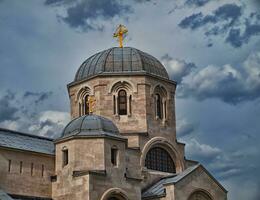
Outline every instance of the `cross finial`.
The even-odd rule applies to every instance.
[[[123,40],[125,35],[127,34],[128,30],[124,25],[120,24],[117,28],[113,36],[114,37],[118,37],[119,41],[119,45],[121,49],[123,46]]]

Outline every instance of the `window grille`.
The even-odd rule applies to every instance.
[[[120,90],[118,94],[118,109],[119,115],[126,115],[127,113],[127,95],[125,90]]]
[[[176,173],[176,170],[175,165],[171,157],[168,152],[164,149],[160,147],[156,147],[149,150],[146,156],[145,162],[145,166],[149,169],[165,172],[174,173]]]

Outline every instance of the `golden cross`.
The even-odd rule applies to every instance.
[[[90,96],[88,99],[89,109],[89,113],[91,113],[91,115],[94,111],[96,104],[96,100],[94,96],[95,95]]]
[[[117,28],[113,36],[114,37],[118,37],[119,41],[119,45],[121,49],[123,46],[123,40],[125,35],[127,34],[128,30],[124,25],[120,24]]]

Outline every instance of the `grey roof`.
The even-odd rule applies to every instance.
[[[204,170],[204,171],[223,191],[227,193],[227,191],[202,165],[198,163],[199,164],[194,165],[189,167],[183,171],[181,173],[170,176],[163,178],[157,182],[153,185],[142,192],[142,199],[149,199],[166,195],[164,186],[168,184],[175,184],[177,183],[190,174],[200,167]]]
[[[163,178],[147,189],[142,193],[142,198],[146,199],[146,198],[148,199],[152,197],[156,197],[165,195],[165,192],[164,185],[167,184],[171,183],[174,184],[176,183],[185,177],[196,169],[201,165],[199,164],[192,166],[188,168],[182,172],[178,174]]]
[[[100,116],[92,114],[88,115],[84,115],[80,117],[73,119],[64,129],[61,137],[66,137],[78,135],[81,136],[98,136],[102,135],[113,136],[119,136],[119,133],[118,129],[114,123],[110,120],[101,116]]]
[[[35,135],[24,133],[19,132],[11,130],[0,128],[0,147],[10,148],[15,149],[28,151],[53,155],[54,155],[54,146],[53,139],[43,137]]]
[[[95,54],[89,58],[85,61],[83,63],[78,70],[75,77],[75,81],[79,81],[96,75],[105,74],[134,74],[132,73],[139,74],[150,74],[164,78],[169,79],[168,73],[162,64],[157,59],[150,55],[137,49],[130,47],[124,47],[122,48],[116,47],[111,48]]]
[[[0,200],[13,200],[13,198],[12,198],[6,193],[2,190],[0,188]]]

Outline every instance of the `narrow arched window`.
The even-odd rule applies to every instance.
[[[120,90],[118,93],[118,114],[121,115],[126,115],[127,113],[127,94],[125,90]]]
[[[155,170],[158,171],[173,173],[176,173],[176,170],[175,165],[171,157],[168,152],[164,149],[160,147],[155,147],[151,149],[147,153],[145,161],[145,166],[149,169]]]
[[[111,149],[111,162],[113,166],[117,166],[118,164],[118,149],[114,147],[112,148]]]
[[[156,94],[156,116],[160,119],[162,119],[163,115],[163,112],[162,107],[163,107],[162,103],[162,99],[160,95],[158,94]]]
[[[113,108],[114,116],[116,113],[116,98],[114,94],[113,96]]]
[[[89,101],[89,95],[86,95],[84,98],[84,111],[85,115],[89,115],[89,104],[88,99]]]
[[[132,114],[132,95],[130,95],[129,98],[129,114]]]
[[[69,159],[68,161],[69,157],[68,154],[68,150],[65,146],[62,150],[62,165],[63,167],[67,165],[68,165]]]

